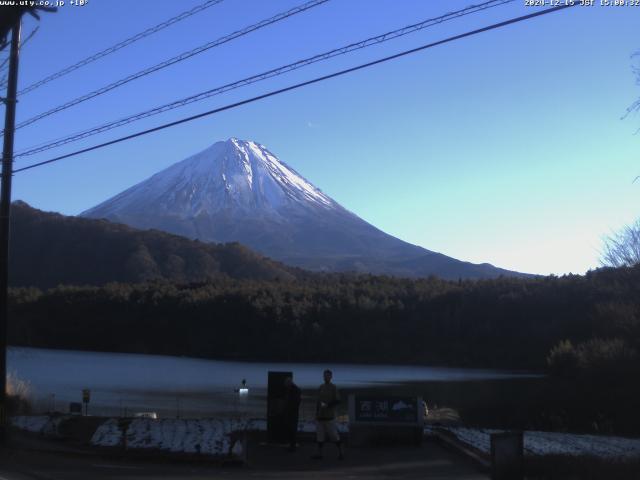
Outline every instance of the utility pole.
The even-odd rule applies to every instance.
[[[8,278],[9,238],[12,178],[13,172],[13,159],[14,141],[19,55],[19,47],[21,27],[21,15],[17,15],[11,28],[12,36],[11,40],[7,90],[5,101],[5,122],[2,165],[2,173],[0,199],[0,444],[6,444],[7,422],[7,336],[8,314]]]
[[[0,23],[0,50],[4,49],[8,44],[6,40],[10,30],[11,34],[9,65],[7,81],[7,93],[5,98],[0,98],[5,104],[5,116],[4,137],[2,159],[2,176],[0,184],[0,333],[0,446],[6,445],[7,423],[7,367],[8,297],[8,279],[11,191],[13,171],[13,159],[19,59],[22,14],[28,13],[39,21],[40,17],[36,11],[56,12],[58,8],[45,6],[6,6],[1,8]]]

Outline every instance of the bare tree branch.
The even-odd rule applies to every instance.
[[[612,235],[605,239],[600,262],[604,266],[618,267],[640,265],[640,218],[635,223],[626,226],[619,232]]]

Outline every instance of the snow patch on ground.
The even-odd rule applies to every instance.
[[[100,425],[92,437],[91,444],[109,447],[113,447],[122,444],[123,432],[117,419],[110,419]]]
[[[127,449],[152,449],[180,453],[212,455],[226,455],[230,452],[241,452],[242,447],[236,443],[233,434],[248,431],[265,431],[268,423],[263,419],[160,419],[138,418],[130,422],[125,432],[116,419],[111,419],[102,424],[96,431],[91,440],[92,445],[109,447],[126,445]],[[297,429],[301,432],[315,432],[315,421],[300,421]],[[338,422],[338,430],[343,433],[348,431],[348,426],[346,422]]]
[[[172,452],[213,455],[227,455],[231,452],[240,452],[243,447],[235,442],[236,434],[248,431],[266,431],[267,423],[266,419],[162,419],[134,418],[123,431],[125,423],[112,417],[98,427],[91,440],[91,445],[107,447],[125,446],[129,449],[153,449]],[[561,455],[588,456],[611,459],[623,459],[640,458],[640,438],[629,438],[610,436],[569,434],[556,432],[526,431],[524,435],[524,451],[527,456]],[[501,430],[425,425],[424,432],[426,436],[433,436],[438,431],[447,431],[460,441],[488,455],[490,451],[490,435]],[[19,429],[48,436],[58,436],[60,424],[71,418],[67,415],[57,416],[40,415],[36,416],[17,416],[9,418],[11,425]],[[314,420],[299,421],[298,432],[313,433],[317,428]],[[337,422],[338,431],[345,434],[349,431],[348,422]]]
[[[136,419],[131,422],[126,432],[126,447],[132,449],[156,449],[174,452],[193,453],[214,455],[228,453],[231,447],[230,438],[231,432],[240,429],[241,425],[234,425],[234,421],[190,419],[183,420],[179,419]]]
[[[19,429],[48,436],[55,436],[59,435],[59,430],[60,424],[69,418],[68,416],[54,416],[42,415],[40,416],[18,416],[10,417],[10,424]]]
[[[526,431],[524,435],[524,453],[528,456],[560,455],[581,456],[593,456],[601,458],[618,459],[640,458],[640,439],[609,436],[591,435],[584,435],[554,432]],[[489,429],[475,429],[460,427],[440,427],[455,436],[458,440],[479,450],[486,454],[490,454],[490,434],[502,431]],[[433,434],[432,427],[425,427],[425,435]]]
[[[10,424],[22,430],[25,430],[30,432],[41,433],[44,429],[51,419],[49,416],[17,416],[10,418]]]

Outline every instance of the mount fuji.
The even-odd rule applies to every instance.
[[[262,145],[255,142],[233,138],[213,144],[203,151],[169,167],[81,214],[85,217],[105,219],[143,229],[157,229],[203,241],[218,242],[239,242],[265,255],[291,265],[318,271],[353,271],[414,277],[434,275],[449,279],[468,278],[489,278],[504,275],[523,275],[486,264],[468,263],[410,244],[383,232],[344,208],[279,159]]]

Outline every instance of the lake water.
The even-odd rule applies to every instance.
[[[304,390],[302,418],[311,417],[313,413],[313,391],[322,381],[322,371],[329,367],[334,373],[334,381],[344,393],[373,389],[396,393],[421,395],[436,398],[443,404],[450,397],[466,397],[465,385],[489,385],[506,385],[518,380],[532,379],[536,376],[493,370],[414,366],[380,365],[235,362],[164,356],[72,351],[11,347],[8,352],[8,371],[30,384],[32,400],[37,410],[44,411],[52,410],[67,411],[69,402],[81,402],[83,388],[92,390],[88,413],[96,415],[116,415],[147,411],[157,412],[161,416],[182,417],[231,415],[265,417],[267,371],[293,371],[295,382]],[[242,380],[246,379],[250,395],[241,397],[236,391]]]

